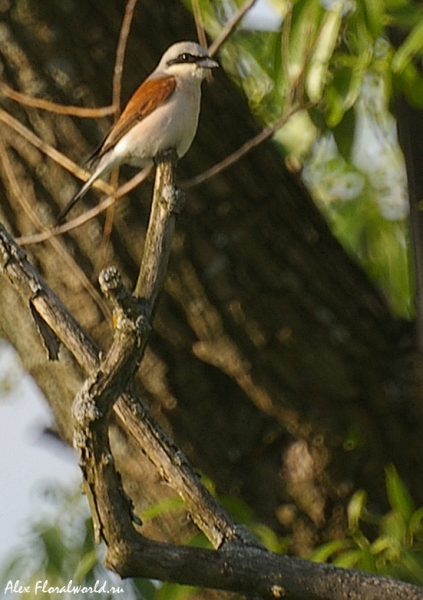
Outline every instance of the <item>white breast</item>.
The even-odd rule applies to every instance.
[[[180,82],[170,99],[137,124],[116,144],[113,153],[115,159],[139,167],[143,167],[151,163],[153,158],[162,152],[170,148],[175,148],[179,157],[185,156],[194,138],[197,129],[201,96],[201,81],[194,79]]]

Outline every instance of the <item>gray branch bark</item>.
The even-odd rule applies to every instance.
[[[178,206],[173,185],[174,156],[169,156],[159,165],[146,244],[135,295],[128,293],[115,269],[106,269],[101,276],[102,290],[113,306],[114,338],[110,349],[104,359],[95,345],[45,283],[4,229],[0,230],[0,271],[30,304],[50,355],[56,353],[56,337],[66,346],[90,375],[74,402],[75,444],[79,451],[86,492],[90,501],[97,537],[103,537],[107,545],[106,565],[124,577],[147,577],[271,598],[283,597],[292,600],[339,600],[369,597],[374,600],[423,599],[423,590],[408,584],[270,553],[259,546],[243,529],[238,527],[205,489],[185,458],[154,422],[141,400],[128,391],[131,380],[142,358],[151,328],[151,320],[167,267]],[[164,477],[184,499],[193,518],[217,550],[206,550],[153,542],[140,533],[131,500],[124,491],[109,443],[109,426],[113,408],[146,452]]]
[[[334,533],[345,536],[345,507],[354,490],[365,488],[376,511],[386,512],[385,463],[394,462],[418,504],[422,503],[422,405],[415,388],[414,324],[397,321],[378,292],[335,240],[298,178],[285,170],[280,154],[269,140],[211,180],[188,190],[186,208],[180,218],[169,273],[156,317],[154,333],[137,379],[153,412],[201,471],[213,480],[221,495],[241,498],[268,527],[291,540],[290,551],[303,555]],[[20,11],[12,4],[2,12],[0,59],[3,81],[18,91],[68,104],[99,107],[110,102],[110,87],[118,37],[127,1],[77,0],[68,5],[49,0],[28,0]],[[3,151],[0,160],[0,218],[16,236],[27,236],[48,225],[76,190],[74,177],[40,153],[33,139],[35,135],[80,163],[100,140],[111,121],[80,120],[43,111],[1,97],[2,115],[9,114],[32,134],[29,138],[3,120],[0,124]],[[103,351],[111,343],[110,312],[106,301],[91,282],[97,280],[99,267],[114,261],[125,282],[135,282],[139,266],[141,224],[148,222],[149,183],[115,206],[112,230],[107,245],[99,245],[105,220],[100,217],[55,240],[29,247],[32,262]],[[55,364],[46,364],[32,314],[11,287],[1,286],[1,330],[17,350],[25,368],[33,376],[53,410],[60,436],[71,441],[70,403],[83,380],[80,368],[62,348]],[[245,102],[221,69],[212,85],[205,86],[199,130],[192,148],[178,167],[178,178],[189,181],[238,149],[260,131]],[[192,19],[181,2],[139,0],[124,64],[123,103],[155,65],[158,57],[175,39],[196,39]],[[169,493],[133,442],[116,429],[112,444],[125,484],[131,487],[137,510]],[[160,540],[163,528],[178,540],[186,534],[186,520],[162,517],[146,524]],[[54,357],[57,350],[41,319],[36,322]],[[297,479],[302,455],[308,464],[307,481]],[[98,197],[95,191],[86,198],[85,210]],[[131,175],[123,169],[122,182]]]

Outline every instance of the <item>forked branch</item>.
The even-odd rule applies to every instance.
[[[173,186],[173,168],[176,158],[172,154],[160,160],[145,251],[135,296],[124,287],[116,270],[108,269],[102,272],[100,280],[103,292],[113,306],[115,333],[113,343],[106,357],[102,357],[100,351],[51,291],[7,233],[0,227],[0,271],[20,292],[49,329],[70,349],[89,376],[75,402],[74,411],[76,425],[75,442],[78,449],[97,534],[106,540],[107,549],[106,565],[124,577],[145,577],[231,591],[268,598],[284,598],[288,600],[334,600],[371,598],[375,600],[423,600],[423,589],[405,583],[274,554],[263,549],[231,519],[204,487],[184,456],[157,425],[140,399],[128,391],[146,346],[157,299],[164,280],[180,199]],[[158,543],[145,538],[140,532],[138,519],[133,515],[131,499],[125,494],[119,474],[116,470],[109,443],[109,423],[113,408],[125,429],[134,436],[155,465],[162,476],[182,497],[194,520],[217,550],[209,550]]]

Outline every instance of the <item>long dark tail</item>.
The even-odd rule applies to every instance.
[[[88,190],[90,186],[87,185],[90,180],[87,181],[87,182],[81,189],[70,201],[59,214],[56,220],[55,225],[57,226],[61,224],[64,220],[67,215],[73,207],[85,194]]]
[[[105,174],[110,171],[109,166],[105,160],[103,163],[101,161],[91,176],[82,187],[79,191],[70,201],[64,208],[60,213],[56,221],[56,226],[62,223],[66,216],[78,201],[85,195],[92,185],[101,175]]]

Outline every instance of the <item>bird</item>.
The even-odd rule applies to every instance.
[[[173,44],[166,50],[156,68],[138,88],[132,96],[118,119],[91,157],[97,164],[91,176],[61,212],[56,221],[57,226],[61,223],[72,208],[86,193],[96,180],[123,164],[141,168],[151,165],[156,157],[167,150],[174,149],[178,158],[183,157],[191,146],[197,130],[200,108],[202,81],[211,70],[219,66],[218,62],[212,59],[200,44],[190,41],[184,41]]]

